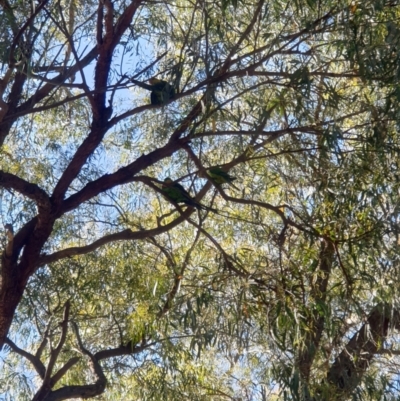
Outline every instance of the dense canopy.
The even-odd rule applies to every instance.
[[[400,157],[400,6],[389,0],[344,1],[212,0],[97,0],[0,0],[0,218],[1,236],[0,331],[0,400],[54,401],[71,399],[204,401],[329,400],[399,400],[400,260]]]

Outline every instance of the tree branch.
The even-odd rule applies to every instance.
[[[58,212],[59,216],[75,208],[84,202],[96,196],[100,193],[119,185],[131,182],[134,175],[163,159],[170,156],[180,149],[183,143],[187,142],[189,138],[184,138],[174,141],[170,141],[163,147],[155,150],[146,155],[142,155],[132,163],[122,168],[111,174],[106,174],[101,177],[100,178],[89,183],[78,192],[72,195],[64,201]]]
[[[26,359],[33,365],[36,371],[42,379],[43,379],[45,375],[46,369],[44,365],[39,358],[20,348],[10,339],[7,337],[5,340],[5,344],[9,345],[12,350]]]
[[[75,75],[79,70],[83,68],[89,64],[98,56],[98,50],[95,46],[93,49],[89,51],[87,55],[78,63],[68,69],[64,69],[62,73],[52,79],[34,94],[18,107],[12,113],[8,113],[4,121],[11,121],[11,124],[16,118],[16,116],[20,116],[28,113],[29,110],[33,108],[33,106],[43,100],[54,89],[61,84],[70,77]]]
[[[99,363],[97,357],[96,357],[85,348],[82,341],[79,333],[79,329],[76,323],[72,322],[73,327],[77,340],[79,349],[80,349],[82,353],[90,358],[92,364],[92,368],[93,372],[97,377],[98,379],[96,383],[96,384],[99,390],[101,387],[103,392],[104,391],[106,384],[107,381],[100,364]]]
[[[221,73],[223,70],[224,72],[228,69],[231,62],[232,57],[235,55],[241,44],[247,38],[254,26],[256,22],[260,15],[262,8],[264,4],[264,0],[260,0],[255,11],[252,19],[247,27],[235,45],[234,45],[226,59],[221,69]]]
[[[101,39],[101,43],[98,43],[99,55],[95,70],[95,87],[98,91],[94,93],[92,105],[93,118],[92,127],[90,133],[78,148],[68,166],[63,173],[54,190],[52,197],[57,205],[60,205],[65,194],[70,184],[76,177],[84,164],[102,140],[108,128],[104,126],[104,121],[106,117],[105,92],[100,90],[106,87],[112,59],[112,54],[120,39],[123,34],[129,26],[136,11],[143,0],[133,1],[124,11],[117,24],[114,30],[112,25],[113,17],[113,5],[111,1],[106,0],[104,4],[107,9],[105,17],[105,22],[106,30],[104,38]],[[98,29],[102,29],[102,24],[98,24]],[[101,36],[101,32],[97,32],[97,37]]]
[[[49,209],[50,207],[50,201],[48,196],[46,192],[37,185],[29,182],[13,174],[0,171],[0,186],[6,188],[15,190],[21,194],[35,201],[40,208]]]
[[[79,357],[72,357],[53,375],[50,381],[52,387],[66,374],[68,370],[74,366],[75,364],[79,362],[81,358]]]
[[[305,337],[303,349],[301,349],[298,358],[298,364],[302,378],[308,384],[310,377],[311,368],[319,347],[324,328],[326,316],[320,310],[321,305],[324,305],[327,295],[327,288],[331,272],[335,249],[333,243],[328,240],[324,240],[321,244],[321,248],[318,260],[318,276],[310,291],[312,307],[311,306],[310,315],[306,320],[309,331],[305,333]]]
[[[341,352],[332,365],[327,375],[327,379],[335,388],[337,393],[340,394],[340,400],[346,400],[348,397],[360,383],[362,378],[374,356],[381,348],[387,336],[391,320],[392,307],[387,304],[378,304],[371,312],[367,320],[357,332],[352,337],[343,351]]]
[[[93,251],[111,242],[127,240],[135,240],[144,239],[158,235],[168,231],[182,222],[191,214],[193,208],[190,208],[190,210],[183,212],[183,214],[167,225],[148,230],[134,231],[127,229],[117,233],[107,235],[86,246],[80,247],[73,247],[62,250],[49,255],[42,256],[38,262],[38,267],[40,267],[57,261],[65,258],[79,255],[83,255]]]
[[[41,386],[36,393],[32,401],[38,401],[43,399],[50,393],[52,388],[54,384],[51,379],[52,372],[59,355],[65,342],[68,329],[68,325],[70,306],[70,301],[66,301],[64,308],[64,315],[63,320],[60,324],[62,330],[60,338],[57,346],[55,349],[51,350],[49,362],[48,362],[45,375]],[[62,377],[57,375],[60,372],[57,372],[56,377]]]
[[[24,24],[19,30],[17,34],[14,38],[9,51],[9,62],[10,66],[14,66],[16,62],[16,61],[14,57],[14,50],[26,29],[31,26],[32,23],[35,18],[45,6],[49,0],[41,0],[38,4],[34,11],[29,17]]]
[[[110,349],[98,351],[94,356],[98,361],[105,359],[121,356],[137,354],[148,348],[158,343],[157,342],[147,343],[145,342],[138,346],[130,340],[126,345],[122,345],[118,347]]]
[[[47,324],[47,326],[42,336],[42,340],[35,354],[36,358],[40,358],[48,342],[48,336],[51,326],[52,318],[50,318]]]

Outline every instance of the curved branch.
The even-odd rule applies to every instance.
[[[134,175],[166,157],[170,156],[181,148],[183,144],[190,140],[187,138],[182,138],[182,139],[168,142],[164,147],[155,150],[146,155],[142,155],[132,163],[122,168],[111,174],[106,174],[101,177],[100,178],[89,183],[79,191],[64,201],[58,213],[59,216],[75,208],[84,202],[96,196],[100,193],[119,185],[131,182]]]
[[[9,189],[13,189],[25,196],[33,200],[41,207],[48,209],[50,205],[49,197],[46,192],[37,185],[29,182],[13,174],[2,171],[0,171],[0,186]]]
[[[243,269],[243,271],[241,271],[235,267],[233,263],[233,259],[222,247],[213,237],[212,235],[208,233],[208,232],[195,222],[192,220],[188,219],[188,222],[195,227],[206,237],[210,240],[222,255],[226,264],[227,269],[235,273],[238,277],[245,278],[249,277],[249,273]]]
[[[327,375],[328,381],[335,387],[337,392],[341,395],[337,400],[343,400],[348,399],[348,397],[360,383],[374,356],[380,349],[387,336],[391,322],[392,317],[392,309],[390,305],[386,304],[379,304],[373,308],[367,320],[357,332],[352,337],[343,351],[341,352],[332,365]]]
[[[193,208],[189,208],[188,210],[182,213],[182,215],[177,218],[172,222],[164,226],[160,226],[151,230],[141,231],[134,231],[127,229],[117,233],[107,235],[99,239],[88,245],[81,247],[73,247],[62,250],[49,255],[42,256],[38,263],[38,267],[40,267],[57,261],[65,258],[79,255],[83,255],[93,251],[111,242],[127,240],[137,240],[152,237],[168,231],[182,222],[193,212]]]
[[[279,215],[282,220],[284,224],[292,226],[302,231],[302,232],[306,232],[315,236],[321,237],[320,233],[311,227],[307,228],[300,224],[295,222],[289,218],[286,217],[285,213],[281,210],[283,207],[287,208],[287,205],[274,206],[268,203],[254,200],[242,199],[232,197],[227,195],[223,191],[219,191],[224,199],[231,202],[248,205],[254,205],[274,212]]]
[[[46,397],[46,395],[50,393],[51,389],[54,385],[55,381],[53,382],[51,375],[58,358],[66,339],[68,328],[69,315],[70,307],[70,301],[66,301],[64,308],[64,317],[62,322],[60,323],[61,327],[61,335],[57,347],[51,351],[50,355],[50,359],[48,363],[41,387],[37,391],[32,401],[37,401],[41,400]],[[59,380],[61,374],[59,370],[54,376]],[[65,365],[62,369],[66,368]]]
[[[12,340],[7,337],[5,340],[5,344],[6,344],[16,353],[20,355],[29,361],[34,367],[36,371],[42,379],[43,379],[45,375],[46,369],[44,365],[39,358],[32,354],[18,347]]]
[[[98,361],[114,357],[137,354],[150,347],[158,343],[157,342],[147,343],[143,342],[140,346],[136,346],[133,341],[129,341],[128,343],[115,348],[104,350],[97,352],[94,356]]]

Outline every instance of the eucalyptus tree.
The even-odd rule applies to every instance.
[[[361,4],[344,2],[212,1],[55,1],[25,2],[1,0],[0,156],[1,217],[4,227],[1,266],[0,303],[0,346],[4,346],[0,385],[5,399],[58,400],[99,396],[103,399],[208,400],[238,399],[375,400],[398,398],[396,331],[399,327],[398,150],[398,28],[399,7],[389,2],[372,1]],[[164,104],[150,104],[153,77],[169,83],[172,87]],[[180,197],[165,196],[165,177],[184,187],[186,203]],[[222,171],[235,180],[235,188],[215,180],[208,171]]]

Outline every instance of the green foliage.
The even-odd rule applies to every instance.
[[[264,2],[250,1],[194,2],[50,1],[33,6],[19,1],[0,1],[0,217],[3,224],[13,224],[1,239],[0,342],[6,342],[0,358],[0,400],[60,400],[64,389],[70,398],[164,400],[304,400],[308,401],[395,400],[400,392],[396,367],[399,362],[399,200],[400,109],[399,104],[399,6],[386,1],[355,3],[326,1]],[[151,81],[152,76],[163,77],[165,81]]]

